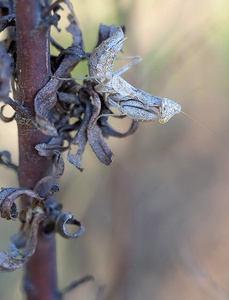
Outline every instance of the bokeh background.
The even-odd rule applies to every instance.
[[[108,143],[115,154],[112,165],[108,167],[101,165],[88,145],[83,162],[85,170],[82,174],[66,162],[66,171],[60,183],[59,201],[63,202],[65,210],[70,211],[83,222],[87,232],[78,240],[67,241],[57,236],[58,250],[58,267],[60,288],[87,274],[93,274],[95,281],[83,285],[66,295],[67,300],[79,299],[108,300],[137,300],[141,299],[170,300],[184,299],[188,300],[229,299],[229,222],[228,218],[229,204],[229,139],[228,135],[229,121],[229,7],[228,0],[194,0],[190,1],[174,0],[79,0],[73,2],[84,37],[86,51],[90,52],[96,43],[99,24],[125,24],[128,38],[124,47],[124,55],[140,55],[144,60],[125,74],[125,79],[135,86],[155,95],[174,99],[180,103],[184,112],[205,125],[201,125],[182,114],[176,116],[165,125],[157,123],[141,123],[137,132],[133,135],[124,139],[109,138]],[[0,294],[2,300],[15,299],[23,299],[21,292],[21,283],[22,269],[12,273],[0,274]],[[15,124],[5,124],[1,123],[0,138],[1,150],[6,149],[12,151],[14,161],[17,161],[17,133]],[[6,250],[9,238],[18,228],[18,223],[0,220],[0,250]],[[4,187],[17,185],[17,177],[6,169],[1,168],[0,186]],[[64,30],[67,24],[63,21],[61,33],[53,32],[57,40],[63,45],[70,42],[70,36]],[[124,132],[131,122],[127,118],[123,120],[111,120],[113,126]],[[87,74],[86,63],[77,69],[76,75],[83,76]]]

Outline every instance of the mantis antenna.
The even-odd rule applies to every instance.
[[[192,117],[188,114],[183,111],[180,111],[180,112],[191,119],[191,120],[200,125],[206,129],[210,130],[212,133],[217,134],[216,132],[205,124],[198,120]]]

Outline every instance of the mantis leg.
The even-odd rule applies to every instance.
[[[126,115],[130,118],[137,121],[156,121],[158,118],[158,111],[148,108],[150,109],[145,109],[141,102],[133,100],[121,101],[119,103],[115,101],[109,96],[108,97],[108,103],[116,108],[125,115]]]
[[[119,76],[128,70],[134,65],[140,62],[143,59],[139,56],[128,56],[126,57],[116,58],[122,60],[123,58],[123,60],[127,59],[131,59],[131,61],[127,64],[113,73],[118,76]]]

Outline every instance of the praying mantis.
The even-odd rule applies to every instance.
[[[98,93],[102,94],[107,93],[108,95],[107,100],[109,104],[115,107],[124,115],[126,115],[136,121],[155,121],[158,119],[161,124],[168,122],[175,114],[179,114],[181,111],[181,106],[177,103],[167,98],[162,98],[154,96],[142,90],[137,89],[124,80],[120,75],[126,71],[142,59],[138,56],[134,57],[132,61],[120,69],[114,72],[113,69],[114,62],[126,39],[121,28],[117,27],[116,31],[107,39],[102,42],[99,46],[95,48],[90,57],[88,62],[89,74],[90,76],[96,84],[95,89]]]

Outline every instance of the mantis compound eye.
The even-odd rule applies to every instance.
[[[169,121],[175,114],[179,114],[181,111],[181,105],[180,105],[172,100],[171,100],[167,98],[163,98],[163,99],[159,108],[159,121],[162,125],[163,124]]]

